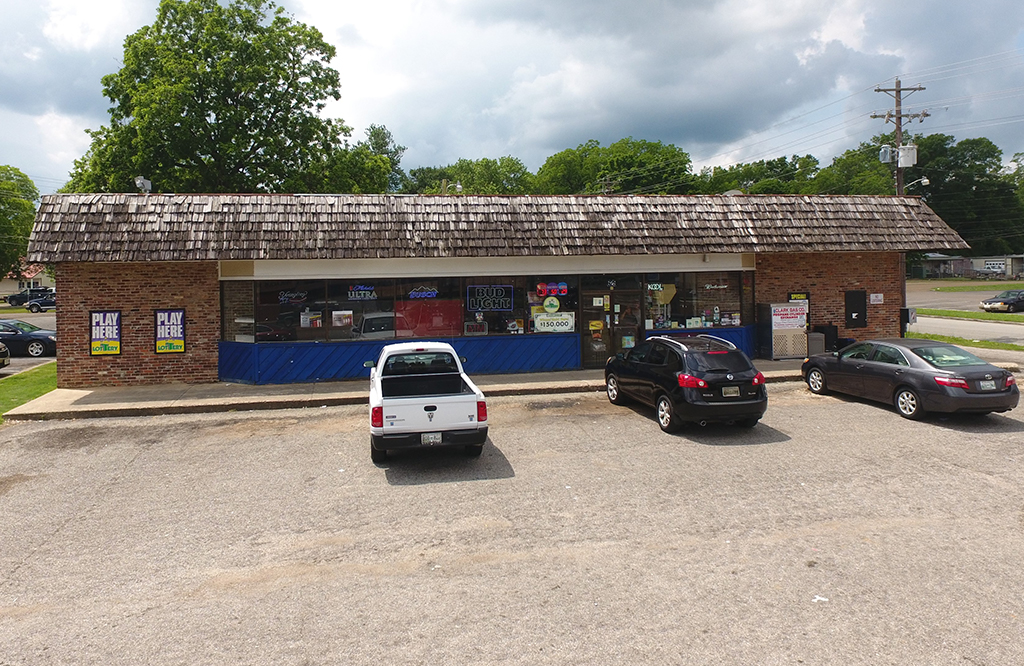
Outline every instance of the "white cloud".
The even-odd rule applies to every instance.
[[[137,28],[146,8],[132,0],[47,0],[45,7],[47,17],[42,29],[43,33],[57,49],[88,51],[108,45],[112,42],[119,43],[128,34]]]

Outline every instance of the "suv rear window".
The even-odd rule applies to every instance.
[[[686,354],[686,362],[688,371],[695,372],[743,372],[751,369],[751,365],[748,359],[741,351],[735,350],[725,351],[691,352]]]

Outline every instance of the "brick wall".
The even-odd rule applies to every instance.
[[[175,382],[199,383],[214,382],[218,379],[218,342],[220,338],[220,301],[217,262],[153,263],[60,263],[57,267],[57,290],[60,296],[56,312],[58,339],[57,381],[60,388],[139,385]],[[122,335],[120,355],[90,356],[89,312],[97,310],[117,310],[121,311]],[[154,309],[185,309],[186,353],[156,354],[154,350]]]
[[[879,337],[898,337],[900,333],[900,310],[902,306],[903,290],[901,255],[897,253],[790,253],[756,255],[756,303],[786,303],[789,292],[806,292],[810,293],[811,325],[836,324],[840,338],[865,339]],[[867,328],[845,328],[845,293],[849,290],[863,290],[870,294],[883,293],[884,304],[867,304]]]

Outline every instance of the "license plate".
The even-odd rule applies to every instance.
[[[996,390],[996,382],[993,380],[980,380],[979,385],[981,390]]]
[[[433,433],[421,433],[421,444],[426,445],[433,445],[442,443],[442,433],[438,432]]]
[[[740,390],[738,386],[727,386],[722,388],[722,393],[723,397],[738,397],[740,394]]]

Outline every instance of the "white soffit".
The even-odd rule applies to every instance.
[[[326,260],[257,260],[252,262],[252,275],[242,275],[249,270],[224,270],[226,266],[244,262],[221,261],[222,280],[276,279],[317,279],[435,277],[455,277],[579,274],[734,271],[754,269],[753,255],[744,254],[672,255],[651,255],[540,257],[436,258]]]

